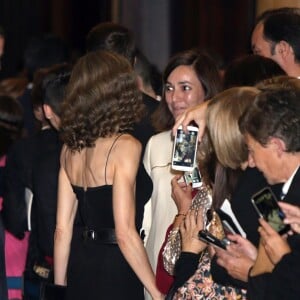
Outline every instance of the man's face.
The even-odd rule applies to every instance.
[[[274,184],[278,183],[282,181],[280,176],[281,174],[281,166],[278,157],[277,153],[276,148],[272,142],[270,142],[265,146],[261,145],[258,141],[256,141],[251,135],[247,134],[245,136],[245,140],[248,147],[248,165],[251,167],[257,167],[263,174],[269,184]]]
[[[263,38],[263,32],[264,26],[262,22],[258,23],[254,29],[252,34],[251,41],[252,50],[254,54],[270,58],[272,58],[271,48],[271,44]]]
[[[251,40],[252,50],[254,54],[269,58],[276,62],[284,71],[285,69],[285,64],[281,57],[280,52],[278,49],[278,43],[274,48],[272,52],[272,44],[266,40],[265,41],[263,33],[264,27],[264,26],[261,22],[256,25],[256,26],[252,34],[252,36]]]

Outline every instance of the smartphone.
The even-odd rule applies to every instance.
[[[283,220],[285,216],[278,204],[276,197],[272,191],[269,187],[266,187],[261,190],[253,195],[251,200],[253,205],[259,216],[264,218],[279,234],[283,234],[289,231],[291,227],[287,224],[283,224]]]
[[[230,244],[230,240],[226,238],[225,238],[221,240],[214,236],[206,230],[200,230],[198,234],[198,238],[201,240],[214,246],[216,246],[225,250],[226,250],[226,247]]]
[[[223,209],[218,209],[217,212],[221,220],[225,234],[238,234],[243,236],[237,226],[233,220],[230,215],[229,215],[223,211],[221,210]]]
[[[237,234],[237,233],[233,228],[228,222],[227,220],[222,220],[221,223],[222,221],[223,230],[224,228],[225,235],[232,234]]]
[[[191,172],[195,165],[196,155],[198,140],[198,128],[194,126],[187,126],[188,133],[184,131],[181,126],[177,130],[177,132],[174,141],[172,157],[172,169],[177,170],[183,171],[187,171]]]
[[[184,179],[187,185],[192,184],[193,189],[194,188],[197,188],[201,186],[202,185],[202,181],[199,169],[197,168],[199,167],[193,167],[195,168],[191,171],[186,171],[184,174]]]

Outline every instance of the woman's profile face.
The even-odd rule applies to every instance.
[[[201,84],[194,70],[191,66],[182,65],[175,68],[170,74],[165,85],[165,98],[169,109],[175,119],[183,113],[188,109],[204,101],[205,97],[205,93]]]

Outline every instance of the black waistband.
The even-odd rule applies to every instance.
[[[97,230],[93,230],[87,228],[83,230],[82,237],[84,241],[91,241],[102,244],[117,244],[116,236],[115,234],[115,230],[112,228],[105,228],[95,231]]]

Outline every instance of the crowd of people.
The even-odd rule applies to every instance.
[[[222,71],[208,50],[195,48],[177,53],[170,58],[162,74],[152,65],[137,47],[131,31],[122,25],[109,22],[100,23],[90,30],[86,38],[86,53],[71,64],[64,42],[51,35],[33,39],[24,53],[24,71],[22,76],[1,80],[0,88],[0,300],[8,300],[157,299],[245,299],[254,300],[299,299],[300,251],[300,83],[300,9],[286,7],[267,11],[257,18],[251,39],[253,53],[234,59]],[[171,169],[174,137],[180,126],[186,133],[188,124],[198,127],[197,159],[194,166],[202,182],[196,186],[186,180],[185,171]],[[253,203],[255,196],[263,190],[275,197],[276,217],[288,229],[279,233]],[[268,202],[265,209],[272,205]]]

